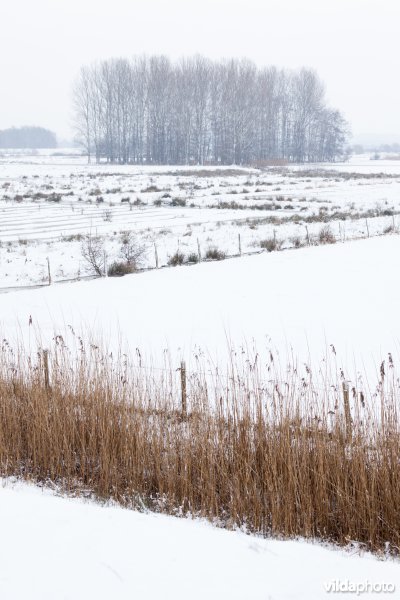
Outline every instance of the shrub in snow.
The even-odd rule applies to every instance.
[[[198,254],[194,253],[192,253],[188,255],[187,259],[187,263],[194,264],[192,263],[197,263],[199,260]]]
[[[226,256],[226,254],[222,251],[216,247],[212,247],[207,249],[205,256],[206,259],[211,260],[223,260]]]
[[[280,250],[282,246],[283,242],[282,240],[278,240],[275,236],[270,238],[266,238],[260,242],[260,247],[267,250],[269,252]]]
[[[144,245],[139,245],[132,231],[122,233],[122,242],[121,246],[120,253],[125,262],[131,266],[133,270],[137,270],[141,265],[145,251]]]
[[[170,257],[168,261],[168,265],[172,266],[176,266],[184,264],[185,260],[185,256],[182,252],[178,251],[175,254]]]
[[[155,185],[151,185],[141,190],[143,194],[144,193],[159,192],[163,191],[160,189]]]
[[[121,276],[132,273],[136,270],[133,265],[127,262],[121,262],[115,261],[109,267],[107,272],[109,277],[116,277]]]
[[[300,236],[294,236],[289,239],[294,248],[299,248],[305,245],[303,241]]]
[[[57,203],[61,202],[62,197],[61,194],[52,193],[45,199],[49,202],[52,202]]]
[[[318,242],[321,244],[331,244],[336,243],[336,239],[329,225],[322,227],[318,235]]]
[[[178,206],[182,207],[186,206],[187,202],[186,199],[182,198],[173,198],[170,203],[171,206]]]
[[[81,254],[88,270],[95,275],[103,276],[104,272],[104,258],[105,254],[104,249],[104,240],[98,236],[93,236],[90,234],[86,234],[82,240],[81,245]]]

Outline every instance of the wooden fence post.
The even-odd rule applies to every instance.
[[[44,378],[45,386],[46,390],[49,390],[50,386],[49,377],[49,367],[48,354],[48,350],[46,349],[47,350],[43,350],[43,356],[44,374]]]
[[[367,236],[369,239],[370,235],[369,230],[368,219],[366,218],[365,220],[367,232]]]
[[[156,268],[157,269],[159,268],[159,264],[158,253],[156,243],[154,243],[155,256],[155,260]]]
[[[345,423],[346,439],[346,443],[351,442],[352,436],[352,428],[351,415],[349,397],[349,387],[347,382],[342,382],[343,395],[344,405]]]
[[[52,281],[51,278],[51,276],[50,261],[48,256],[46,260],[47,260],[48,272],[48,285],[50,286]]]
[[[306,234],[308,246],[310,246],[311,245],[310,240],[309,231],[307,225],[305,227],[306,230]]]
[[[201,262],[201,252],[199,239],[197,237],[197,241],[198,257],[198,261]]]
[[[238,240],[239,252],[239,256],[242,256],[241,238],[240,232],[238,235]]]
[[[182,418],[186,418],[187,414],[187,399],[186,376],[186,366],[185,361],[181,361],[180,373],[181,377],[181,400]]]

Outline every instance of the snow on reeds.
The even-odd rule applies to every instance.
[[[391,358],[387,371],[382,365],[379,385],[374,393],[348,388],[346,382],[326,372],[324,378],[316,378],[308,366],[302,375],[295,367],[281,371],[272,355],[267,365],[256,358],[240,361],[233,359],[224,372],[219,369],[186,373],[187,410],[182,410],[181,372],[173,365],[160,369],[131,364],[124,355],[112,358],[94,345],[81,343],[79,355],[69,350],[59,336],[47,357],[40,350],[35,357],[13,349],[3,340],[0,356],[0,463],[2,476],[12,475],[47,484],[55,484],[68,493],[88,493],[98,498],[115,500],[126,506],[177,514],[202,516],[225,527],[241,527],[263,535],[314,537],[342,544],[356,541],[375,551],[400,552],[400,454],[399,387]]]

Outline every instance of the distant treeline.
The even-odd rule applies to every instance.
[[[344,156],[348,127],[340,112],[327,106],[322,82],[313,70],[286,71],[273,67],[258,68],[248,60],[226,60],[217,62],[198,56],[173,63],[165,56],[141,56],[130,61],[123,59],[111,59],[82,68],[74,88],[74,108],[77,137],[87,150],[89,157],[114,163],[197,164],[260,164],[276,161],[304,162],[309,161],[334,161]]]
[[[351,150],[356,154],[362,154],[367,151],[383,152],[392,153],[400,153],[400,143],[393,143],[391,144],[367,144],[369,145],[356,144],[351,147]]]
[[[57,147],[56,135],[52,131],[39,127],[22,127],[20,128],[12,128],[0,131],[0,148],[5,149],[30,149],[53,148]]]

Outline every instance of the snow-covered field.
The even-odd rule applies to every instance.
[[[380,561],[365,554],[354,546],[344,552],[301,541],[286,541],[268,540],[215,528],[202,522],[159,515],[138,513],[117,507],[102,507],[82,500],[62,498],[25,484],[12,485],[4,481],[0,493],[1,533],[0,556],[0,599],[5,600],[52,600],[127,599],[206,600],[320,600],[331,595],[343,596],[328,590],[338,586],[359,591],[359,597],[369,599],[378,596],[372,589],[389,590],[382,597],[395,598],[400,588],[400,571],[398,563],[390,560]],[[344,597],[355,598],[357,593],[344,592]]]
[[[325,361],[333,345],[336,351],[335,360],[351,380],[365,374],[374,386],[378,367],[390,351],[394,358],[399,355],[396,315],[400,294],[397,280],[399,240],[397,233],[400,207],[400,160],[373,161],[367,156],[354,156],[349,163],[330,165],[305,165],[261,171],[231,167],[151,167],[87,165],[79,154],[64,151],[54,154],[16,154],[0,158],[0,273],[0,289],[47,282],[47,256],[50,260],[53,281],[83,276],[86,272],[79,237],[91,231],[104,237],[109,262],[119,257],[122,231],[133,231],[146,250],[143,266],[154,267],[156,245],[160,266],[179,248],[186,256],[216,246],[228,254],[238,255],[238,233],[243,252],[257,255],[184,267],[161,269],[117,279],[76,283],[0,295],[0,325],[6,338],[21,335],[31,343],[38,331],[44,345],[49,345],[55,333],[65,336],[71,326],[86,336],[89,331],[111,348],[121,343],[148,356],[157,368],[164,364],[162,354],[167,347],[176,363],[183,357],[190,363],[200,352],[224,363],[229,346],[256,345],[258,352],[272,348],[280,354],[283,368],[289,355],[299,364]],[[311,241],[327,223],[338,240],[337,244],[308,246],[307,231]],[[260,253],[260,241],[275,236],[289,251]],[[244,206],[268,205],[268,209],[217,208],[232,201]],[[293,249],[295,237],[303,247]],[[182,206],[170,206],[173,200],[181,201]],[[370,234],[371,238],[348,241]]]
[[[67,337],[72,330],[101,341],[108,350],[127,346],[133,355],[138,348],[143,359],[161,368],[166,347],[174,364],[183,356],[193,370],[200,354],[211,364],[226,362],[229,349],[254,348],[278,352],[283,372],[288,357],[302,369],[305,363],[324,364],[331,359],[353,379],[361,375],[375,385],[376,372],[390,351],[395,361],[399,358],[400,251],[400,162],[354,157],[348,165],[314,165],[262,171],[253,169],[198,167],[148,167],[89,165],[76,153],[49,156],[48,154],[0,156],[0,287],[31,285],[46,281],[48,256],[55,281],[84,275],[80,237],[90,231],[104,237],[109,262],[118,258],[122,232],[132,229],[146,249],[143,267],[154,267],[156,245],[161,267],[178,248],[187,255],[215,246],[228,254],[238,254],[240,233],[242,252],[256,254],[223,261],[149,271],[120,278],[99,279],[0,294],[0,329],[2,338],[23,340],[34,350],[39,336],[43,346],[50,346],[56,333]],[[60,497],[20,484],[11,487],[9,483],[0,489],[1,534],[0,600],[108,598],[322,599],[329,593],[323,586],[336,583],[400,585],[399,564],[302,542],[266,540],[216,529],[203,523],[129,511]],[[327,222],[339,243],[318,246],[313,243]],[[261,241],[275,236],[288,251],[259,253]],[[363,598],[377,597],[370,591]]]
[[[162,367],[164,350],[168,348],[173,361],[178,366],[181,356],[187,359],[189,369],[197,369],[195,357],[202,354],[225,365],[230,347],[255,346],[260,353],[271,348],[281,356],[281,367],[285,366],[288,357],[293,357],[303,369],[303,363],[320,365],[332,356],[331,345],[336,349],[335,360],[349,378],[367,374],[371,385],[375,385],[380,364],[390,351],[395,361],[399,356],[400,327],[396,316],[400,302],[399,268],[400,240],[398,234],[319,247],[308,247],[293,251],[268,253],[217,262],[151,271],[136,275],[60,285],[0,295],[0,326],[3,336],[10,340],[20,337],[33,346],[39,334],[43,346],[51,346],[54,335],[61,334],[67,342],[70,326],[85,338],[90,334],[95,343],[102,341],[106,349],[116,351],[121,343],[133,353],[138,347],[145,364],[152,360],[154,367]]]
[[[209,248],[216,247],[227,255],[239,254],[239,235],[242,253],[259,253],[261,242],[275,238],[283,248],[312,244],[317,240],[322,227],[328,223],[334,236],[340,241],[397,230],[400,225],[400,161],[371,161],[364,157],[354,157],[350,163],[333,165],[312,165],[264,170],[229,167],[148,167],[97,165],[87,165],[84,158],[74,153],[58,152],[49,156],[42,153],[30,155],[19,154],[0,156],[0,287],[24,286],[46,282],[48,277],[47,257],[50,261],[52,281],[83,277],[88,271],[81,252],[81,237],[89,233],[104,238],[108,264],[119,259],[123,232],[134,231],[137,242],[145,248],[142,267],[155,268],[157,251],[159,266],[164,266],[177,250],[187,256],[204,256]]]

